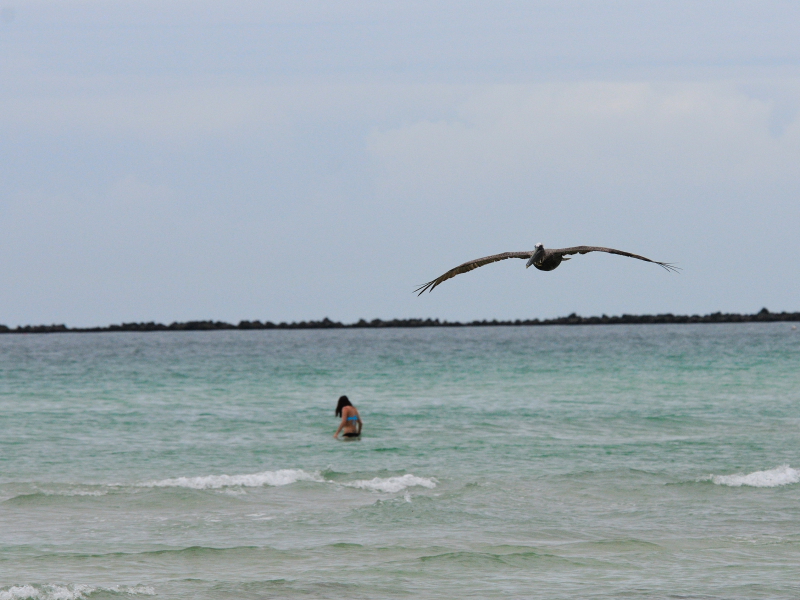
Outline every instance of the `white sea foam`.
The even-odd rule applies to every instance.
[[[309,473],[299,469],[284,469],[275,471],[266,471],[258,473],[238,475],[214,475],[194,477],[182,477],[146,482],[139,485],[143,487],[176,487],[198,489],[217,489],[234,486],[251,487],[272,486],[284,486],[300,481],[308,481],[323,482],[324,480],[319,473]]]
[[[159,488],[167,488],[172,487],[198,489],[214,489],[244,487],[279,486],[289,485],[299,481],[335,484],[337,482],[324,479],[319,472],[310,473],[299,469],[283,469],[281,470],[239,475],[215,475],[192,477],[182,477],[150,481],[138,484],[138,487]],[[412,474],[382,478],[376,477],[369,480],[357,480],[338,484],[344,486],[378,492],[391,493],[397,493],[416,486],[432,489],[437,486],[437,480],[433,478],[418,477]]]
[[[56,585],[33,586],[32,585],[20,585],[12,586],[5,590],[0,590],[0,600],[79,600],[85,598],[96,589],[87,585],[62,586]]]
[[[155,595],[154,588],[147,586],[116,586],[109,588],[98,588],[87,585],[54,585],[16,585],[0,590],[0,600],[84,600],[97,591],[102,591],[133,595]]]
[[[419,477],[412,474],[405,474],[405,475],[386,478],[374,478],[370,480],[358,480],[342,484],[348,487],[351,487],[379,492],[394,493],[402,491],[408,488],[418,486],[430,489],[435,488],[437,481],[433,478],[429,478]]]
[[[775,487],[792,484],[800,482],[800,471],[794,469],[786,465],[782,465],[773,469],[753,472],[748,474],[720,475],[710,475],[708,479],[718,485],[722,485],[734,487],[746,486],[757,487]]]
[[[122,593],[132,595],[146,595],[151,596],[156,595],[154,588],[150,586],[143,586],[115,586],[111,588],[102,588],[118,593]]]

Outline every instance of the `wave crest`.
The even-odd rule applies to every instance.
[[[358,480],[342,484],[348,487],[351,487],[379,492],[394,493],[402,491],[410,487],[420,486],[430,489],[435,488],[437,481],[433,478],[429,478],[419,477],[412,474],[404,474],[406,475],[383,478],[376,477],[370,480]]]
[[[110,490],[121,491],[145,488],[183,488],[197,490],[223,490],[228,493],[246,493],[240,488],[275,487],[285,486],[300,482],[309,482],[360,489],[374,492],[393,493],[402,492],[412,487],[435,488],[439,481],[433,477],[420,477],[410,473],[390,477],[341,481],[341,474],[334,478],[328,478],[319,471],[310,472],[299,469],[282,469],[248,474],[187,476],[145,481],[133,484],[115,483],[106,484],[104,489],[76,484],[72,487],[65,487],[54,489],[38,489],[32,493],[12,496],[11,500],[24,500],[57,496],[102,496],[108,494]],[[0,596],[0,600],[6,600],[6,596]]]
[[[147,586],[116,586],[109,588],[99,588],[87,585],[27,585],[16,585],[0,590],[0,600],[84,600],[96,592],[109,592],[117,594],[136,595],[155,595],[154,588]]]
[[[747,474],[719,475],[710,475],[708,479],[715,484],[733,487],[749,486],[752,487],[777,487],[785,485],[794,484],[800,482],[800,471],[794,469],[787,465],[783,465],[772,469],[754,472]]]
[[[266,471],[258,473],[238,475],[215,475],[192,477],[182,477],[146,482],[138,485],[142,487],[173,487],[197,489],[217,489],[237,486],[241,487],[284,486],[300,481],[306,481],[323,482],[324,480],[318,472],[309,473],[299,469],[283,469],[275,471]]]

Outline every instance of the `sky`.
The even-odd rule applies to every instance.
[[[64,323],[74,327],[136,321],[238,320],[289,321],[329,318],[350,323],[361,318],[521,319],[610,314],[800,311],[800,3],[770,1],[432,1],[242,2],[90,0],[0,1],[0,324]],[[552,248],[585,244],[610,246],[681,266],[679,276],[640,261],[599,253],[577,257],[552,272],[540,272],[515,259],[496,263],[451,280],[419,298],[412,289],[467,260],[506,251],[531,250],[539,242]]]

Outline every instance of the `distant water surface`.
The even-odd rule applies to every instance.
[[[265,598],[689,598],[724,599],[798,598],[800,583],[800,335],[786,323],[710,325],[598,326],[0,335],[0,600],[155,597],[172,599]],[[341,393],[350,396],[366,423],[361,441],[335,441],[334,403]]]

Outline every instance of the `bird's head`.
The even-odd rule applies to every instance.
[[[544,254],[544,248],[542,243],[536,243],[534,252],[526,264],[526,269],[532,265],[536,262],[540,261]]]

